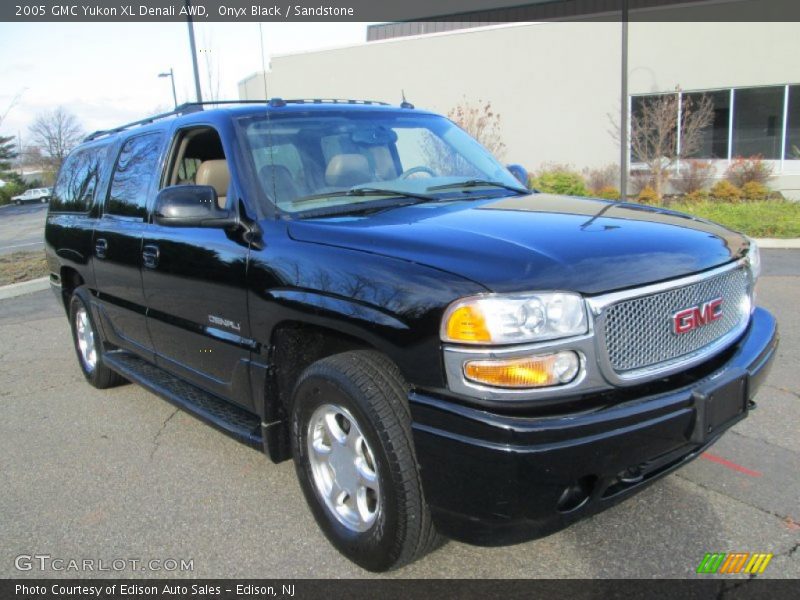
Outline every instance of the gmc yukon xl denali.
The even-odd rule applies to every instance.
[[[675,212],[635,204],[550,195],[529,190],[480,145],[448,119],[410,106],[392,107],[369,101],[272,100],[264,103],[217,106],[185,105],[177,111],[89,136],[64,162],[50,204],[45,235],[51,283],[70,320],[78,362],[88,382],[99,389],[133,381],[266,454],[275,462],[292,458],[309,508],[329,540],[349,558],[370,571],[393,569],[423,555],[445,536],[480,545],[512,544],[555,531],[618,502],[698,456],[754,407],[753,397],[771,365],[778,339],[775,319],[753,303],[760,256],[752,240],[721,226]]]

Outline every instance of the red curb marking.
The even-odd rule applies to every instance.
[[[757,471],[751,470],[738,464],[716,455],[708,452],[704,452],[701,457],[731,469],[752,477],[761,477],[762,473]]]

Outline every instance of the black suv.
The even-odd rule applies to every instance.
[[[531,192],[487,151],[448,119],[429,112],[362,101],[273,101],[205,109],[199,104],[91,136],[70,155],[58,175],[45,232],[51,282],[68,313],[80,366],[89,382],[100,389],[132,380],[279,461],[292,457],[310,509],[328,538],[345,555],[368,570],[386,570],[412,561],[437,544],[441,535],[483,545],[509,544],[552,532],[621,500],[699,455],[734,423],[746,416],[775,352],[778,336],[774,317],[752,303],[760,259],[753,241],[718,225],[674,212],[632,204]]]

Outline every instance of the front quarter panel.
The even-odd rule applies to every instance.
[[[406,261],[364,252],[313,243],[299,242],[288,237],[285,222],[264,220],[262,224],[265,244],[262,250],[252,252],[248,275],[251,328],[262,347],[268,348],[275,328],[283,323],[298,322],[327,328],[356,338],[387,354],[397,365],[411,385],[423,387],[442,387],[445,381],[441,361],[439,326],[444,309],[456,298],[486,291],[482,286],[456,275]]]

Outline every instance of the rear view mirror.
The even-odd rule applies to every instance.
[[[215,189],[211,186],[199,185],[177,185],[162,189],[157,195],[154,213],[154,221],[162,226],[187,227],[225,228],[238,224],[238,219],[233,211],[219,208]]]
[[[519,164],[510,164],[505,167],[526,189],[530,187],[528,181],[529,175],[527,169]]]

